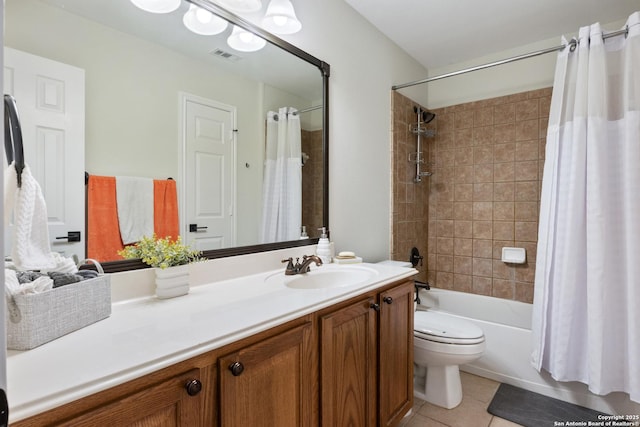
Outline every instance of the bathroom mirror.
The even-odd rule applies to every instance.
[[[248,20],[235,15],[208,0],[184,0],[177,11],[166,14],[148,13],[137,8],[128,0],[5,0],[5,46],[83,69],[85,74],[85,170],[91,176],[141,176],[176,180],[179,199],[179,215],[183,214],[184,181],[185,168],[181,162],[181,103],[186,98],[209,101],[231,107],[234,113],[235,150],[234,154],[233,201],[224,208],[234,213],[234,238],[217,248],[199,247],[209,259],[316,243],[316,227],[328,226],[328,64],[268,33]],[[260,231],[266,119],[268,111],[277,111],[279,107],[292,107],[298,110],[303,134],[303,222],[312,238],[260,243]],[[228,29],[216,36],[203,36],[189,31],[183,23],[183,17],[192,3],[215,14],[230,22]],[[234,25],[247,29],[267,40],[266,47],[256,52],[234,51],[226,42]],[[137,260],[112,261],[101,260],[106,272],[113,272],[146,267]],[[181,224],[181,234],[185,239],[189,224]],[[305,178],[305,167],[312,175]]]

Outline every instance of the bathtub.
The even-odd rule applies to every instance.
[[[420,291],[421,303],[416,310],[436,310],[444,314],[462,318],[479,326],[484,332],[486,340],[486,348],[484,356],[474,362],[460,367],[464,371],[582,406],[610,414],[640,414],[640,405],[631,401],[626,393],[614,393],[604,396],[600,396],[590,393],[585,385],[577,382],[557,382],[546,372],[538,373],[530,364],[530,357],[532,349],[531,327],[532,305],[516,301],[460,292],[432,288]]]

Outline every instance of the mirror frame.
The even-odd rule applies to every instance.
[[[329,64],[315,57],[246,20],[207,0],[185,0],[188,2],[194,4],[219,16],[233,24],[250,31],[266,40],[272,44],[292,54],[318,68],[322,78],[322,118],[323,128],[322,132],[323,168],[323,210],[322,214],[323,224],[329,230],[329,181],[328,177],[329,167],[329,84],[330,68]],[[214,259],[302,246],[313,245],[318,242],[318,238],[288,241],[203,251],[203,256],[208,259]],[[105,273],[112,273],[147,268],[152,268],[139,260],[132,260],[110,261],[101,263]]]

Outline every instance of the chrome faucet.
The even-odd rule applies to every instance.
[[[318,266],[322,265],[322,260],[318,256],[314,255],[308,256],[304,254],[302,263],[299,262],[299,258],[296,258],[296,262],[294,265],[293,258],[284,259],[280,262],[284,263],[288,263],[285,270],[285,275],[293,275],[302,274],[306,273],[310,271],[309,265],[313,262]]]

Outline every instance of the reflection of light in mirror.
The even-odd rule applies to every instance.
[[[228,37],[227,42],[230,47],[238,51],[245,52],[253,52],[262,49],[266,44],[265,40],[242,28],[235,26],[233,28],[232,34]]]
[[[261,0],[216,0],[216,3],[235,12],[244,13],[250,13],[259,11],[262,7],[262,3]]]
[[[139,8],[148,12],[155,13],[168,13],[172,12],[178,8],[181,4],[181,0],[131,0],[132,3]]]
[[[271,0],[268,7],[264,18],[262,24],[265,29],[276,34],[292,34],[298,32],[302,27],[301,23],[297,18],[292,3],[288,0]]]
[[[189,6],[189,10],[184,14],[183,21],[184,25],[191,31],[197,34],[204,35],[213,35],[218,34],[225,30],[228,26],[227,21],[214,15],[210,12],[193,4]]]
[[[279,27],[280,27],[284,26],[287,22],[287,17],[277,15],[279,16],[273,16],[273,22]]]

